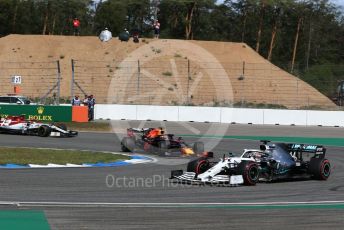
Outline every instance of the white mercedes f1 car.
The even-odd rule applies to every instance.
[[[231,154],[227,157],[223,156],[219,161],[210,161],[214,154],[211,152],[206,152],[200,157],[189,162],[187,166],[187,172],[184,173],[183,170],[173,170],[170,177],[180,182],[195,183],[193,182],[202,183],[218,184],[220,183],[234,185],[254,185],[259,181],[273,181],[285,179],[303,179],[310,178],[318,180],[327,180],[331,173],[331,165],[328,159],[325,158],[326,148],[319,145],[312,145],[292,143],[290,144],[284,143],[268,144],[269,141],[263,141],[259,149],[245,149],[240,157],[236,157]]]
[[[14,134],[33,135],[43,137],[53,136],[56,137],[73,137],[78,135],[78,131],[73,131],[67,130],[66,124],[50,124],[42,123],[31,120],[26,120],[24,116],[9,116],[5,118],[1,118],[0,123],[0,133]]]

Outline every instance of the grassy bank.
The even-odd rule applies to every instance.
[[[25,148],[14,148],[0,147],[0,164],[6,164],[10,163],[17,164],[40,164],[45,165],[50,163],[59,164],[65,164],[69,163],[73,164],[92,163],[106,163],[130,159],[129,157],[124,155],[99,152],[86,151],[62,150],[41,149]]]

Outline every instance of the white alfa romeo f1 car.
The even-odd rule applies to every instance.
[[[66,124],[50,124],[42,123],[31,120],[26,120],[24,116],[9,116],[5,118],[1,118],[0,123],[0,133],[14,134],[33,135],[43,137],[53,136],[56,137],[73,137],[78,135],[78,131],[73,131],[67,130]]]
[[[187,166],[187,172],[184,173],[183,170],[173,170],[170,177],[180,182],[215,183],[220,183],[234,185],[244,184],[245,185],[254,185],[259,181],[273,181],[285,179],[304,179],[311,178],[319,180],[327,180],[331,173],[331,165],[328,159],[325,158],[326,148],[319,145],[311,145],[292,143],[293,144],[284,143],[268,144],[269,141],[263,141],[259,149],[245,149],[241,156],[236,157],[231,154],[227,157],[223,156],[219,161],[212,161],[213,156],[213,152],[206,152],[199,158],[191,160]]]

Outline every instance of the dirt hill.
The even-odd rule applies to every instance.
[[[245,103],[260,103],[284,105],[289,108],[298,108],[311,106],[331,108],[335,105],[326,97],[305,82],[273,65],[244,43],[197,41],[141,39],[141,43],[122,42],[115,38],[107,42],[102,42],[96,37],[52,36],[30,35],[10,35],[0,39],[0,94],[13,93],[13,86],[10,82],[10,77],[14,75],[22,75],[21,94],[33,97],[53,96],[53,92],[57,93],[55,86],[57,82],[58,74],[57,59],[60,65],[61,89],[61,96],[70,99],[72,93],[81,95],[85,93],[95,95],[98,103],[149,104],[161,104],[165,105],[186,104],[217,106]],[[76,83],[71,88],[72,76]],[[74,67],[74,74],[72,70],[72,58]]]

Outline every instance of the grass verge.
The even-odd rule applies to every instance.
[[[81,131],[88,131],[93,132],[91,131],[104,132],[108,132],[112,130],[111,127],[111,125],[109,121],[104,121],[98,122],[98,121],[96,122],[88,122],[84,123],[76,122],[61,122],[65,124],[66,124],[68,129],[70,130]]]
[[[65,164],[69,163],[73,164],[92,163],[108,163],[117,161],[131,159],[127,155],[115,154],[100,152],[85,151],[69,150],[60,150],[44,149],[22,148],[16,148],[0,147],[0,164],[10,164],[8,163],[25,165],[28,164],[38,164],[45,165],[50,163],[59,164]]]

